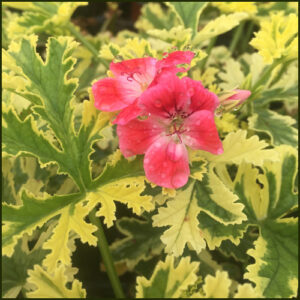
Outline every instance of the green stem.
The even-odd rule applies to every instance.
[[[68,27],[68,28],[70,31],[74,36],[77,39],[92,53],[95,58],[99,61],[107,68],[109,68],[109,66],[107,62],[99,57],[99,51],[87,40],[85,38],[76,28],[73,24],[69,24]]]
[[[233,53],[237,45],[238,41],[239,41],[244,28],[245,22],[244,20],[243,22],[241,22],[240,26],[238,26],[235,30],[233,38],[229,47],[229,52],[230,50],[231,54]]]
[[[125,298],[125,296],[120,283],[114,264],[110,250],[105,235],[102,225],[101,221],[96,217],[95,212],[96,214],[96,209],[94,208],[89,215],[89,218],[92,224],[94,224],[98,229],[95,233],[95,234],[98,239],[98,247],[102,256],[103,261],[110,281],[115,295],[118,298]]]
[[[214,46],[216,42],[217,38],[217,37],[218,36],[214,37],[211,39],[209,44],[207,48],[207,56],[201,61],[199,66],[201,70],[203,70],[210,54],[212,49]]]
[[[273,62],[273,64],[268,67],[267,68],[264,73],[261,77],[252,88],[253,93],[260,85],[261,85],[267,80],[269,79],[271,74],[275,67],[281,63],[281,60],[277,60]]]
[[[251,37],[251,35],[253,32],[254,27],[255,23],[252,21],[249,25],[246,32],[245,37],[243,39],[242,48],[241,46],[241,51],[242,53],[246,51],[248,45]]]
[[[270,84],[270,88],[272,86],[279,81],[279,80],[283,74],[285,72],[292,61],[292,60],[285,62],[282,66],[276,77],[274,78]]]

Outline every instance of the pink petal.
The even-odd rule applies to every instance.
[[[107,111],[114,111],[122,109],[126,107],[130,104],[135,101],[135,100],[141,93],[140,87],[135,83],[129,83],[121,79],[111,78],[104,78],[94,83],[92,87],[92,91],[95,99],[95,107],[100,110]]]
[[[161,60],[157,63],[157,68],[160,69],[166,69],[174,71],[175,73],[180,72],[184,72],[188,70],[188,68],[181,67],[179,68],[178,69],[177,65],[182,64],[190,64],[190,63],[193,58],[195,54],[193,52],[189,51],[175,51],[171,53],[170,53],[167,57]]]
[[[121,151],[125,157],[129,157],[138,154],[143,154],[158,137],[164,130],[164,127],[160,124],[156,122],[154,118],[149,118],[146,120],[140,120],[136,119],[132,120],[126,124],[117,126],[117,132],[119,139],[119,146]]]
[[[142,112],[141,108],[138,105],[138,99],[133,103],[131,104],[127,107],[121,110],[121,111],[116,118],[112,123],[117,124],[123,125],[134,119],[139,116]]]
[[[187,87],[192,95],[191,97],[191,101],[189,107],[186,109],[189,113],[201,110],[208,110],[212,112],[214,112],[216,108],[219,104],[219,100],[218,97],[207,89],[203,87],[202,83],[199,81],[194,80],[188,77],[184,77],[182,80],[186,83]]]
[[[185,144],[194,149],[198,149],[203,150],[210,152],[214,154],[219,154],[223,153],[222,143],[219,137],[214,120],[214,116],[212,112],[205,110],[201,110],[203,111],[198,111],[189,116],[184,122],[184,129],[187,130],[183,133],[182,138]]]
[[[120,76],[124,77],[130,81],[131,79],[138,82],[142,85],[147,86],[151,83],[156,73],[156,67],[157,59],[150,57],[143,58],[138,58],[129,60],[125,60],[121,62],[117,63],[110,63],[110,69],[116,77]]]
[[[147,179],[156,184],[163,187],[170,188],[179,188],[187,183],[190,172],[188,162],[188,154],[186,148],[183,143],[177,144],[169,137],[160,137],[150,146],[145,155],[144,162],[144,166],[145,172]]]
[[[184,81],[179,79],[176,75],[169,72],[166,72],[160,76],[159,82],[155,85],[149,88],[141,95],[140,100],[140,104],[143,109],[152,115],[158,116],[162,118],[169,118],[176,113],[181,111],[182,109],[190,99],[190,95],[188,90]]]

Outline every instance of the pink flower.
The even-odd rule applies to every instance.
[[[217,96],[203,87],[201,83],[186,77],[182,79],[171,73],[165,73],[160,78],[159,83],[147,89],[142,95],[140,100],[140,104],[144,111],[148,113],[148,118],[144,120],[136,119],[132,120],[126,124],[117,126],[117,133],[119,137],[119,142],[120,148],[124,156],[127,157],[138,154],[145,154],[144,161],[144,166],[146,177],[152,182],[160,186],[168,188],[179,188],[187,183],[190,171],[189,169],[188,154],[186,146],[196,149],[201,149],[216,154],[221,154],[223,150],[214,121],[214,112],[219,103]]]
[[[147,88],[157,83],[159,76],[164,72],[170,72],[175,73],[185,71],[184,67],[179,68],[175,65],[187,63],[185,64],[189,64],[194,56],[194,53],[190,51],[176,51],[171,53],[164,59],[160,60],[150,57],[127,60],[117,63],[110,63],[110,69],[114,76],[113,78],[105,78],[100,80],[93,84],[92,90],[95,100],[95,105],[97,109],[104,111],[113,111],[122,110],[115,121],[118,124],[124,124],[141,114],[141,109],[138,104],[139,98]]]

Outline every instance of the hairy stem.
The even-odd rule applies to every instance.
[[[93,56],[107,68],[109,67],[108,63],[104,60],[99,57],[99,53],[97,49],[79,32],[73,24],[69,24],[68,27],[68,28],[70,31],[74,36],[77,39],[93,54]]]
[[[102,224],[99,218],[96,217],[95,212],[96,214],[96,209],[94,208],[89,215],[89,218],[92,224],[94,224],[99,229],[94,233],[98,240],[98,247],[100,251],[106,270],[113,289],[114,293],[117,298],[125,298],[125,296],[120,283],[114,264],[112,257],[105,234],[103,228]]]
[[[245,21],[242,21],[240,25],[235,29],[234,35],[229,47],[229,52],[230,50],[231,54],[233,53],[241,36],[245,25]]]

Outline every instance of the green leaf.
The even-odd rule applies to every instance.
[[[194,35],[198,30],[198,24],[200,16],[205,7],[207,6],[208,2],[184,2],[186,3],[180,2],[166,2],[166,3],[175,13],[184,27],[187,28],[191,28]]]
[[[27,271],[33,268],[34,264],[40,264],[47,253],[47,251],[40,248],[29,252],[24,249],[22,245],[23,241],[19,239],[19,241],[15,248],[15,251],[12,257],[2,256],[2,297],[7,298],[16,298],[21,290],[25,287],[27,278],[28,276]]]
[[[265,107],[272,102],[278,101],[282,101],[290,103],[297,101],[298,95],[298,87],[299,86],[295,85],[287,89],[279,88],[263,91],[259,97],[253,102],[254,106],[258,108],[263,107]]]
[[[214,20],[211,21],[206,24],[204,28],[197,33],[193,40],[193,44],[196,45],[206,40],[224,33],[230,30],[238,25],[243,20],[248,17],[248,14],[243,12],[238,12],[232,14],[226,15],[222,15]],[[184,2],[180,5],[185,6]]]
[[[205,158],[216,166],[218,166],[223,163],[226,164],[239,164],[243,162],[247,162],[252,163],[256,165],[262,165],[265,160],[275,161],[278,160],[278,154],[275,150],[271,149],[264,149],[270,145],[263,140],[259,140],[258,136],[254,135],[247,139],[247,131],[243,130],[238,130],[238,131],[229,133],[222,142],[224,151],[221,155],[214,155],[204,151],[199,151],[199,155]]]
[[[255,263],[247,267],[248,271],[245,276],[251,281],[255,283],[259,292],[261,292],[264,296],[272,298],[277,297],[289,297],[296,296],[296,290],[298,274],[297,270],[298,252],[297,254],[298,237],[296,219],[288,218],[283,218],[291,209],[296,207],[297,203],[297,197],[294,193],[294,184],[297,172],[297,151],[289,146],[283,145],[274,149],[280,154],[280,161],[276,162],[266,162],[262,167],[261,173],[254,167],[249,164],[240,164],[233,186],[235,192],[239,197],[240,201],[245,205],[245,212],[248,217],[250,223],[259,227],[259,237],[255,244],[255,249],[250,249],[247,253],[255,258]]]
[[[160,237],[164,229],[152,227],[152,223],[150,218],[148,218],[144,221],[140,221],[136,219],[132,218],[126,218],[126,217],[117,221],[117,227],[120,232],[126,236],[126,237],[118,241],[114,242],[111,246],[112,255],[114,259],[114,261],[119,262],[125,261],[129,269],[133,269],[138,262],[142,260],[148,260],[154,255],[158,254],[163,250],[163,246],[160,240]]]
[[[161,237],[162,242],[166,245],[165,252],[174,254],[176,256],[181,255],[187,242],[198,254],[205,246],[205,239],[213,247],[211,241],[212,237],[203,233],[207,226],[205,222],[198,223],[203,220],[198,215],[202,213],[214,222],[225,228],[230,228],[226,231],[225,238],[228,238],[232,233],[232,228],[240,228],[230,224],[240,224],[247,217],[242,213],[243,205],[236,203],[238,199],[218,178],[210,169],[210,173],[206,174],[201,182],[192,180],[179,192],[178,192],[174,198],[167,201],[167,207],[159,207],[158,214],[153,216],[153,225],[161,227],[164,226],[170,226]],[[220,243],[224,235],[216,241]],[[237,230],[238,236],[240,236],[240,231]]]
[[[174,266],[174,256],[167,256],[165,262],[160,261],[156,266],[154,272],[149,281],[144,277],[137,277],[136,298],[179,298],[182,292],[187,289],[188,286],[194,283],[197,279],[196,272],[198,268],[199,262],[190,262],[190,258],[188,257],[181,258],[177,266]]]
[[[60,213],[60,209],[66,207],[72,203],[76,203],[82,198],[82,194],[76,194],[64,196],[54,196],[43,199],[36,199],[35,197],[28,195],[23,190],[22,197],[23,205],[21,206],[3,205],[3,221],[5,224],[2,237],[3,253],[6,255],[11,256],[15,244],[20,237],[25,233],[31,234],[31,233],[37,226],[41,226],[47,221]]]
[[[153,226],[163,227],[166,226],[170,226],[161,237],[162,242],[166,245],[165,251],[174,255],[177,256],[181,255],[186,244],[189,243],[196,252],[200,252],[205,246],[205,242],[200,233],[198,226],[197,216],[200,210],[197,204],[197,202],[193,195],[194,183],[187,185],[189,186],[177,193],[175,199],[169,199],[167,203],[167,207],[160,207],[157,214],[153,216]]]
[[[141,214],[144,210],[148,211],[154,208],[151,196],[140,196],[145,187],[142,164],[140,158],[130,162],[120,155],[120,150],[113,156],[98,179],[94,183],[93,189],[91,188],[88,194],[82,193],[63,195],[47,196],[41,199],[36,198],[24,192],[22,194],[23,206],[3,205],[3,220],[5,224],[3,231],[3,251],[6,255],[11,256],[15,245],[18,239],[25,233],[29,234],[37,227],[42,225],[50,219],[59,215],[59,220],[52,237],[44,244],[45,249],[51,249],[52,251],[43,262],[49,269],[54,269],[59,261],[67,265],[71,264],[70,257],[70,250],[67,245],[70,231],[73,231],[78,234],[82,242],[87,242],[91,245],[96,245],[96,239],[92,233],[96,230],[95,226],[85,222],[84,219],[93,208],[100,202],[102,206],[98,212],[98,215],[103,215],[108,225],[111,225],[115,217],[115,208],[114,199],[127,204],[129,208],[132,208],[134,213]]]
[[[170,29],[175,26],[179,25],[177,19],[175,15],[171,10],[172,9],[164,10],[162,7],[160,3],[151,2],[147,2],[142,6],[141,10],[141,14],[135,25],[136,28],[142,31],[146,31],[146,32],[151,29]]]
[[[232,289],[233,282],[228,276],[228,272],[217,270],[215,276],[209,275],[205,277],[204,283],[200,291],[196,292],[197,293],[192,294],[190,298],[249,298],[261,298],[261,294],[254,289],[251,285],[247,283],[243,284],[237,284],[237,291],[233,292]]]
[[[288,116],[285,116],[264,108],[265,109],[257,109],[254,115],[248,119],[250,128],[261,132],[265,132],[269,135],[271,139],[271,143],[274,145],[278,145],[285,144],[290,145],[296,147],[298,146],[298,130],[293,127],[296,122],[296,120]]]
[[[55,134],[58,142],[57,146],[64,148],[60,153],[61,159],[58,161],[64,161],[64,167],[79,187],[83,189],[83,180],[79,171],[81,153],[77,150],[72,118],[72,110],[70,104],[76,85],[77,79],[66,79],[73,66],[76,61],[70,56],[77,45],[71,38],[65,37],[59,37],[58,39],[50,38],[48,44],[48,48],[46,62],[44,63],[35,51],[36,47],[37,37],[31,36],[16,44],[12,44],[9,50],[5,52],[7,68],[11,69],[25,79],[26,83],[25,88],[17,92],[30,100],[34,99],[35,106],[33,108],[47,124]],[[56,157],[53,155],[52,160]]]
[[[201,211],[198,217],[199,227],[201,230],[201,235],[205,240],[210,250],[214,250],[215,248],[220,246],[221,242],[224,240],[229,240],[236,245],[238,245],[240,240],[243,236],[246,229],[246,222],[239,224],[233,224],[226,225],[222,223],[217,221],[213,218],[205,213]]]
[[[248,266],[248,273],[245,274],[245,277],[257,284],[257,289],[263,291],[265,296],[270,298],[283,297],[285,298],[293,296],[295,297],[297,292],[297,285],[293,280],[298,278],[298,242],[298,230],[297,219],[285,219],[281,221],[272,221],[266,220],[261,225],[261,230],[259,239],[255,243],[255,249],[251,249],[247,253],[256,259],[256,264]]]
[[[4,2],[4,5],[14,8],[22,10],[22,15],[9,22],[7,30],[10,39],[15,40],[29,34],[42,32],[51,35],[68,35],[69,31],[66,25],[70,20],[73,13],[78,6],[87,5],[87,2],[36,2],[28,3],[24,2],[18,3]]]
[[[33,120],[33,116],[29,116],[22,122],[18,117],[14,111],[10,109],[6,112],[3,112],[3,121],[4,119],[2,135],[4,146],[3,151],[9,154],[17,156],[22,153],[28,154],[32,154],[37,157],[42,165],[46,165],[55,162],[59,163],[62,172],[66,172],[70,171],[69,166],[65,167],[67,163],[64,156],[60,150],[58,149],[47,140],[42,133],[38,131],[36,124]]]
[[[50,274],[44,270],[37,264],[32,271],[31,269],[28,273],[29,275],[28,282],[36,286],[36,290],[26,293],[27,298],[49,298],[86,298],[86,291],[82,287],[82,283],[76,279],[72,281],[72,284],[70,288],[65,287],[68,281],[69,281],[65,273],[65,268],[62,264],[55,270],[54,274]]]

